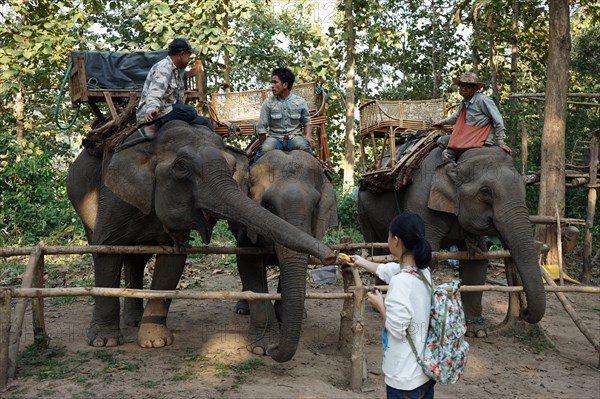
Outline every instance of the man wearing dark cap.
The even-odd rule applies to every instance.
[[[472,72],[466,72],[459,78],[453,78],[453,82],[459,86],[459,92],[463,99],[454,114],[431,125],[436,126],[449,124],[454,125],[453,134],[438,138],[438,145],[445,149],[442,153],[443,158],[456,162],[461,153],[471,148],[479,148],[485,146],[497,145],[509,154],[513,151],[505,144],[505,129],[502,117],[496,105],[490,98],[478,91],[484,87],[484,83],[480,82],[476,74]]]
[[[184,73],[192,54],[197,54],[199,50],[193,49],[185,38],[176,38],[168,45],[168,56],[154,65],[149,72],[146,79],[136,113],[137,125],[146,125],[139,129],[142,135],[152,138],[160,127],[165,123],[171,120],[181,120],[193,125],[204,125],[214,130],[210,121],[206,118],[199,115],[194,107],[184,104]]]

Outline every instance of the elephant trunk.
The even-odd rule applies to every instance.
[[[543,284],[537,254],[534,250],[534,243],[528,211],[525,204],[508,204],[493,215],[496,228],[502,237],[510,252],[521,278],[526,296],[527,302],[527,308],[522,309],[520,317],[524,320],[530,323],[536,323],[540,321],[544,315],[546,306],[546,295]]]
[[[275,215],[242,193],[234,179],[225,172],[227,168],[222,166],[214,168],[203,168],[202,173],[203,184],[199,186],[196,198],[201,198],[201,208],[210,209],[218,215],[237,222],[254,231],[290,249],[315,256],[325,264],[335,263],[336,255],[329,247],[310,235],[301,231],[289,223]]]
[[[279,315],[280,319],[280,340],[277,348],[269,351],[269,355],[277,362],[285,362],[291,360],[297,349],[300,338],[302,327],[302,320],[304,311],[306,280],[306,274],[308,257],[304,254],[293,251],[276,244],[277,255],[280,262],[280,283],[282,299],[281,310]]]

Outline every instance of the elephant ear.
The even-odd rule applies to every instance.
[[[104,179],[104,183],[108,189],[112,191],[117,197],[142,211],[146,215],[151,212],[153,203],[153,196],[155,180],[152,154],[149,150],[150,143],[141,143],[114,154],[105,170]]]
[[[330,181],[323,175],[323,182],[321,186],[321,195],[317,211],[317,218],[314,230],[315,236],[319,241],[324,236],[326,232],[330,227],[334,227],[338,225],[335,191]]]
[[[247,195],[249,194],[250,187],[249,178],[249,164],[248,159],[245,153],[239,149],[228,145],[226,145],[225,159],[232,170],[232,176],[237,183],[243,193]]]
[[[460,185],[457,175],[457,167],[455,163],[451,162],[447,162],[437,167],[432,180],[428,203],[428,208],[434,210],[458,215],[459,209],[459,203],[458,188]]]

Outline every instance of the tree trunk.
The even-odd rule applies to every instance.
[[[347,44],[346,67],[346,117],[345,140],[344,175],[343,188],[345,192],[349,191],[354,185],[354,155],[355,143],[354,130],[355,126],[354,122],[355,106],[355,39],[354,22],[352,8],[352,0],[346,0],[345,5],[345,18],[347,22]]]
[[[24,104],[25,100],[24,95],[24,86],[21,80],[19,86],[18,92],[16,93],[15,100],[14,110],[16,122],[16,139],[19,144],[24,145],[24,138],[25,134],[24,123]]]
[[[472,57],[472,71],[478,74],[479,66],[479,54],[478,49],[480,33],[479,18],[479,9],[476,11],[473,6],[470,10],[470,18],[472,23],[473,29],[471,51],[472,49],[471,59]]]
[[[541,166],[541,176],[538,214],[555,216],[558,208],[560,216],[564,216],[565,196],[565,131],[567,107],[569,57],[571,46],[569,7],[569,0],[549,0],[550,17],[549,26],[549,46],[543,133],[542,137]],[[552,264],[558,263],[557,239],[554,226],[538,226],[536,233],[536,240],[549,244],[551,248],[548,254],[547,263]]]
[[[488,41],[489,63],[491,86],[492,89],[494,102],[498,105],[500,100],[500,94],[498,90],[497,71],[494,59],[495,48],[495,42],[494,37],[496,24],[493,22],[488,33]]]
[[[231,92],[231,72],[230,53],[226,46],[224,48],[224,81],[223,86],[225,92]],[[228,16],[226,12],[223,18],[223,30],[227,36],[227,31],[229,27],[228,22]]]
[[[432,45],[431,50],[431,57],[432,79],[432,98],[437,98],[439,93],[439,67],[440,63],[437,58],[438,49],[437,24],[438,26],[437,19],[438,14],[437,11],[437,5],[435,1],[432,1],[431,8],[432,6],[431,25],[431,33],[432,37],[431,41]]]
[[[519,50],[518,39],[519,8],[519,0],[512,0],[512,16],[511,39],[511,79],[510,88],[511,94],[518,93],[518,79],[517,75]],[[511,97],[511,114],[515,129],[508,131],[508,140],[510,148],[515,148],[517,135],[516,133],[518,109],[518,98],[514,97]],[[525,167],[522,172],[525,172]]]

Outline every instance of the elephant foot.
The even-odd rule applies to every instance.
[[[238,314],[242,315],[246,315],[250,314],[250,310],[249,306],[248,301],[244,300],[238,300],[234,309],[235,313]]]
[[[278,348],[279,332],[277,327],[267,327],[257,328],[251,327],[249,333],[249,342],[248,348],[253,354],[264,356],[264,355],[269,356],[272,351]]]
[[[126,325],[132,327],[139,327],[144,312],[143,305],[143,300],[129,298],[125,298],[124,307],[124,320]]]
[[[138,333],[137,341],[139,346],[143,348],[159,348],[170,345],[174,342],[174,337],[171,331],[166,327],[166,318],[164,318],[164,323],[160,323],[144,322],[143,318]]]
[[[466,322],[467,326],[467,330],[465,334],[467,337],[476,338],[486,338],[489,332],[487,325],[482,317],[474,319],[467,319]]]
[[[124,344],[124,339],[119,327],[118,323],[107,326],[102,326],[92,322],[87,332],[87,342],[90,346],[99,347],[112,347]]]

